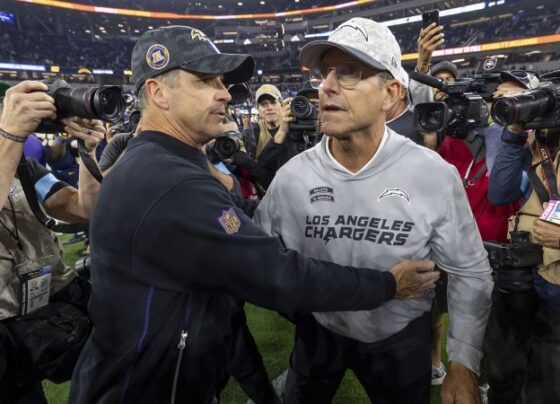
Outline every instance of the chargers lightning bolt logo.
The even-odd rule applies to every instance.
[[[410,203],[410,198],[406,192],[398,188],[388,188],[383,191],[379,196],[377,200],[377,202],[378,202],[387,197],[398,197],[402,198],[408,202],[406,203]]]
[[[336,31],[338,31],[342,29],[343,28],[351,28],[357,31],[362,34],[366,42],[368,42],[368,34],[366,29],[362,26],[354,22],[352,23],[347,23],[342,25],[338,27]]]

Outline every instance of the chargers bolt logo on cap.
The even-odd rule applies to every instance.
[[[146,54],[146,61],[149,66],[153,69],[158,70],[165,68],[168,64],[170,59],[168,49],[164,46],[159,44],[155,44],[150,46]]]

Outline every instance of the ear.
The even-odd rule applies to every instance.
[[[166,93],[166,89],[162,83],[155,79],[147,79],[144,85],[146,94],[149,99],[153,103],[159,108],[165,110],[169,110],[169,104]]]
[[[403,91],[406,97],[406,90],[396,79],[386,80],[385,87],[385,92],[383,105],[383,109],[385,112],[388,111],[403,98]]]

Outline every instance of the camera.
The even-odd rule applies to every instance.
[[[533,285],[533,272],[542,263],[542,245],[530,242],[529,237],[530,233],[525,231],[511,231],[511,244],[488,242],[484,242],[484,246],[488,253],[489,261],[496,274],[496,286],[499,292],[504,295],[505,301],[509,308],[517,312],[529,314],[535,312],[538,304],[536,295]]]
[[[491,111],[493,119],[503,125],[515,124],[522,124],[525,129],[540,129],[551,128],[560,126],[560,70],[541,76],[540,88],[527,91],[518,95],[498,98],[494,103]]]
[[[290,132],[294,132],[297,138],[301,138],[305,132],[309,134],[318,132],[318,115],[317,108],[304,96],[297,96],[292,99],[290,105],[291,115],[295,118],[295,121],[290,123],[289,128]]]
[[[489,102],[493,100],[493,95],[501,81],[501,71],[503,70],[505,59],[501,58],[488,58],[480,61],[478,64],[470,86],[471,87],[470,91],[474,92],[480,95],[485,101]]]
[[[236,139],[242,140],[242,136],[241,132],[237,131],[226,131],[224,135],[216,139],[214,143],[207,146],[206,151],[207,155],[212,163],[216,163],[219,161],[227,160],[240,150],[239,144]]]
[[[415,126],[423,130],[430,132],[436,132],[443,131],[447,134],[457,137],[465,137],[473,127],[487,125],[489,116],[488,108],[482,96],[473,91],[480,86],[471,79],[448,84],[438,79],[419,73],[415,72],[410,75],[413,79],[440,90],[449,95],[443,102],[420,103],[416,105],[414,114]]]
[[[125,109],[125,104],[122,95],[121,87],[115,86],[82,87],[72,88],[65,80],[51,79],[41,81],[49,87],[47,92],[55,101],[55,105],[57,112],[57,119],[53,120],[47,119],[43,120],[37,129],[37,132],[48,133],[53,133],[64,132],[64,126],[59,120],[68,117],[76,116],[89,119],[99,119],[106,122],[115,123],[122,119]]]

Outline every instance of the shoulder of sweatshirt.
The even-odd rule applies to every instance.
[[[430,177],[441,175],[446,176],[452,174],[456,171],[455,167],[444,160],[437,152],[420,145],[403,136],[395,136],[396,132],[388,128],[388,132],[390,136],[386,145],[387,150],[397,162],[399,166],[404,165],[413,172],[418,173],[428,173]]]
[[[412,180],[422,182],[424,178],[427,183],[440,183],[458,175],[456,168],[447,162],[436,152],[415,143],[409,139],[399,135],[387,127],[388,138],[379,156],[380,164],[386,165],[388,170],[398,168],[399,172],[409,173]],[[297,155],[279,169],[274,180],[276,187],[288,186],[314,165],[319,164],[323,159],[328,158],[324,150],[324,142],[320,142],[316,146]]]

